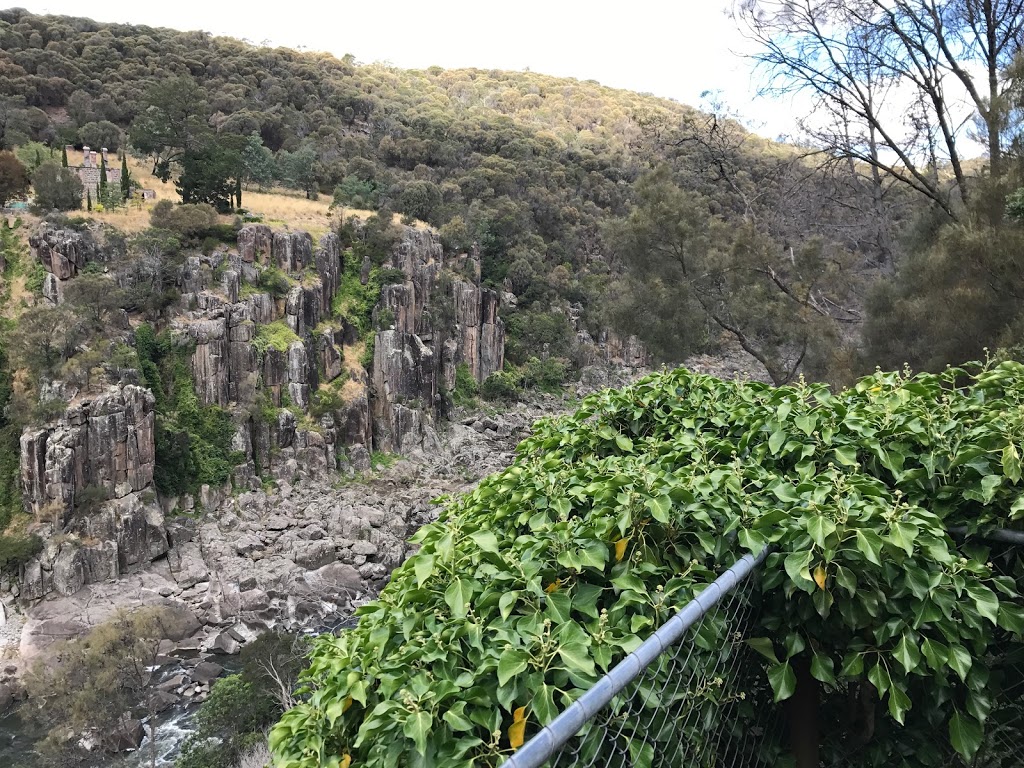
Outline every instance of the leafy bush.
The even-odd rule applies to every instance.
[[[342,409],[345,405],[345,401],[335,389],[329,388],[325,388],[313,392],[310,399],[309,415],[315,419],[318,419],[327,414],[336,412]]]
[[[157,413],[155,436],[156,465],[153,479],[162,493],[173,495],[196,491],[202,484],[221,485],[228,480],[232,468],[243,458],[231,445],[235,430],[230,413],[217,406],[200,404],[195,393],[195,384],[189,365],[190,347],[166,332],[155,334],[151,326],[143,324],[136,329],[135,340],[142,377],[154,394]]]
[[[291,282],[285,273],[278,269],[273,267],[269,267],[260,272],[258,280],[258,286],[263,290],[270,294],[273,298],[279,299],[285,297],[288,293],[291,287]]]
[[[261,353],[271,349],[281,352],[287,352],[291,344],[301,340],[298,336],[285,321],[280,320],[270,323],[262,324],[257,327],[256,335],[253,341],[253,346]]]
[[[535,388],[545,392],[552,393],[560,391],[563,384],[568,380],[571,367],[567,361],[556,358],[549,358],[542,360],[532,356],[521,368],[519,372],[521,384],[524,388]]]
[[[474,377],[467,364],[461,362],[456,368],[455,385],[451,394],[453,403],[458,406],[465,407],[473,407],[476,403],[476,397],[479,391],[478,385]]]
[[[1024,633],[1024,615],[1013,579],[995,576],[983,547],[955,548],[946,527],[1019,524],[1024,518],[1021,484],[1024,365],[1007,361],[992,368],[956,369],[940,375],[879,373],[836,395],[820,384],[773,388],[759,383],[728,383],[680,370],[653,375],[624,390],[595,393],[572,416],[540,422],[509,468],[484,480],[473,492],[449,500],[439,519],[415,534],[420,550],[396,571],[378,599],[358,609],[357,628],[317,639],[305,677],[309,696],[282,717],[269,738],[278,768],[347,764],[371,767],[416,764],[497,766],[524,737],[534,733],[741,555],[774,545],[763,569],[763,593],[750,644],[767,657],[767,680],[778,702],[794,694],[796,666],[807,665],[820,683],[822,722],[849,722],[848,703],[863,693],[883,698],[861,764],[886,765],[893,754],[913,755],[918,766],[952,764],[934,735],[948,728],[952,746],[969,760],[979,744],[1000,680],[989,672],[1002,643]],[[737,652],[732,627],[711,620],[697,644],[720,655]],[[734,690],[727,686],[702,691],[696,703],[709,717]],[[750,701],[733,703],[739,729],[759,716]],[[767,737],[764,750],[779,750]]]
[[[6,572],[15,573],[21,565],[25,563],[41,551],[43,546],[42,540],[37,535],[15,536],[0,534],[0,572]]]
[[[510,372],[502,371],[495,371],[483,383],[481,387],[481,395],[488,400],[516,400],[521,391],[518,377]]]

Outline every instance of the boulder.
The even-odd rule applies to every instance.
[[[224,672],[224,668],[220,665],[209,661],[200,661],[191,672],[191,678],[194,682],[203,683],[210,683],[218,678]]]
[[[309,570],[316,570],[337,560],[336,550],[333,542],[329,540],[318,540],[320,541],[302,542],[298,543],[295,553],[295,563],[300,566]]]

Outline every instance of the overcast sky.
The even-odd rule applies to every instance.
[[[514,0],[498,3],[481,0],[386,0],[382,3],[293,0],[265,4],[274,11],[260,12],[262,4],[187,0],[145,2],[138,0],[19,0],[32,12],[92,17],[96,20],[202,30],[261,43],[353,55],[361,62],[387,61],[404,68],[425,68],[429,66],[510,69],[597,80],[603,84],[672,98],[699,107],[702,91],[719,89],[730,107],[741,114],[751,126],[770,137],[795,129],[790,107],[754,98],[758,82],[751,83],[750,63],[740,53],[749,49],[725,12],[731,0],[635,0],[619,3],[572,0]]]

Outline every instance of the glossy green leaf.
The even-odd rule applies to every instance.
[[[982,726],[973,717],[956,711],[948,725],[950,743],[956,751],[966,760],[970,762],[981,745],[983,734]]]
[[[787,661],[786,663],[773,665],[768,668],[768,678],[774,693],[774,701],[777,703],[790,698],[796,690],[796,675]]]

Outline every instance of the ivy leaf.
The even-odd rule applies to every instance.
[[[889,535],[890,540],[898,547],[904,550],[908,556],[913,554],[914,547],[913,545],[918,533],[918,529],[915,525],[905,522],[895,522]]]
[[[903,634],[900,641],[893,653],[894,658],[904,669],[907,674],[916,669],[921,659],[921,652],[913,642],[909,641],[907,634]]]
[[[891,683],[891,679],[889,673],[880,660],[867,672],[868,679],[876,689],[881,700],[890,687]]]
[[[952,644],[949,649],[947,660],[949,666],[954,669],[962,681],[966,682],[967,675],[972,665],[972,659],[970,653],[962,645],[956,644]]]
[[[871,530],[862,530],[858,529],[856,533],[857,548],[869,562],[881,567],[881,560],[880,556],[882,545],[882,541],[879,535],[875,532]]]
[[[633,448],[633,443],[631,439],[623,435],[620,434],[615,437],[616,444],[620,450],[626,453],[632,452]]]
[[[791,697],[794,693],[796,689],[796,676],[788,662],[769,667],[768,672],[768,678],[774,692],[774,702],[778,703]]]
[[[834,450],[836,460],[840,465],[854,467],[858,466],[857,455],[857,449],[853,446],[838,446]]]
[[[467,614],[467,605],[469,600],[470,594],[467,586],[461,577],[456,577],[445,591],[445,600],[454,618],[464,618]]]
[[[980,615],[990,620],[993,625],[998,625],[998,621],[999,601],[995,593],[988,589],[979,585],[969,585],[966,589],[967,594],[971,597],[974,602],[975,607]]]
[[[942,643],[931,638],[926,638],[921,645],[921,650],[926,662],[931,669],[935,671],[940,671],[946,668],[949,655],[949,649]]]
[[[1021,469],[1020,456],[1014,443],[1008,443],[1004,448],[1002,454],[1002,461],[1003,473],[1011,482],[1015,484],[1021,480]]]
[[[421,555],[414,557],[414,570],[417,583],[420,587],[427,581],[434,571],[434,557],[430,555]]]
[[[969,763],[980,747],[982,741],[983,731],[981,724],[972,717],[956,712],[951,719],[949,725],[949,732],[950,742],[954,749]]]
[[[862,653],[856,652],[850,652],[844,658],[842,664],[840,673],[843,677],[856,678],[863,674],[864,666],[864,657]]]
[[[444,721],[456,732],[470,731],[475,728],[474,724],[465,716],[464,711],[466,705],[466,701],[460,701],[448,709],[443,716]]]
[[[780,663],[776,654],[773,641],[767,637],[761,637],[757,638],[750,638],[745,641],[747,644],[761,655],[776,665]]]
[[[1000,605],[999,612],[999,626],[1018,635],[1024,635],[1024,607],[1003,601]]]
[[[1002,483],[1003,479],[1003,475],[986,475],[982,480],[982,499],[985,504],[991,503],[996,490]]]
[[[806,552],[795,552],[787,556],[784,562],[784,566],[787,573],[792,581],[803,588],[808,585],[813,586],[813,583],[809,575],[808,570],[812,557],[812,553],[808,551]]]
[[[854,573],[850,570],[841,566],[837,566],[835,576],[836,582],[848,592],[851,597],[856,595],[857,589],[857,582]]]
[[[832,520],[822,515],[816,515],[810,518],[807,529],[808,533],[816,544],[824,549],[826,538],[836,531],[836,525]]]
[[[629,537],[623,537],[614,542],[615,558],[615,562],[621,562],[625,554],[629,541]]]
[[[513,723],[508,729],[508,735],[510,747],[514,750],[522,746],[525,740],[525,725],[526,727],[525,707],[520,707],[514,710],[513,717]]]
[[[580,643],[567,643],[559,646],[558,653],[562,660],[570,670],[575,670],[591,676],[595,673],[594,662],[590,656],[588,647]]]
[[[787,436],[785,432],[780,429],[772,433],[769,439],[768,444],[769,451],[773,454],[777,454],[785,442],[786,442]]]
[[[555,687],[547,683],[542,683],[538,689],[534,692],[534,697],[531,704],[533,710],[541,724],[549,724],[558,714],[558,710],[555,705],[554,700]]]
[[[891,716],[900,724],[904,724],[905,713],[911,708],[911,700],[905,691],[898,686],[894,685],[889,691],[888,709]]]
[[[497,538],[492,531],[487,530],[485,531],[479,531],[469,536],[477,545],[482,551],[491,553],[499,554],[499,547]]]
[[[526,651],[519,649],[507,649],[502,652],[498,662],[497,673],[499,686],[503,686],[512,678],[526,670],[529,658],[529,656]]]
[[[671,498],[667,496],[660,496],[647,499],[645,504],[654,519],[662,523],[668,523],[670,519],[669,514],[672,504]]]
[[[819,564],[815,569],[813,573],[813,578],[819,589],[824,590],[826,585],[827,577],[827,573],[823,565]]]
[[[828,684],[835,684],[834,666],[834,662],[829,656],[819,653],[815,653],[812,658],[810,668],[811,675],[818,681]]]
[[[794,419],[795,424],[805,435],[810,436],[817,425],[817,421],[816,417],[810,414],[801,414]]]
[[[413,740],[416,746],[416,751],[421,755],[426,756],[426,742],[431,723],[430,715],[426,712],[422,710],[409,714],[404,723],[403,728],[403,733],[409,738]]]

